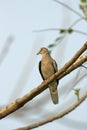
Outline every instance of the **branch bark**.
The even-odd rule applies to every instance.
[[[57,119],[59,119],[63,117],[72,111],[80,105],[87,97],[87,92],[78,100],[76,101],[78,102],[76,102],[71,106],[64,111],[53,116],[46,119],[33,124],[28,126],[16,129],[17,130],[29,130],[35,128],[36,128],[43,125],[51,122]]]
[[[21,98],[17,99],[10,104],[0,110],[0,119],[1,119],[14,112],[18,109],[20,108],[29,101],[31,100],[42,92],[46,89],[47,89],[47,85],[52,82],[52,81],[56,79],[60,79],[62,78],[69,73],[75,69],[80,66],[86,61],[87,61],[87,53],[80,57],[80,56],[87,48],[87,41],[78,52],[74,55],[72,59],[68,62],[57,72],[48,79],[42,82],[41,85],[37,86],[36,88],[32,90]]]

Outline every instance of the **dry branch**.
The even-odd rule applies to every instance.
[[[72,71],[83,64],[86,60],[87,62],[87,53],[80,57],[80,56],[87,48],[87,41],[80,50],[74,55],[72,59],[68,62],[57,72],[48,79],[42,82],[41,85],[38,86],[34,89],[25,95],[21,98],[17,99],[13,102],[0,110],[0,119],[1,119],[17,110],[18,109],[20,108],[29,101],[31,100],[42,92],[46,89],[47,89],[47,85],[52,82],[52,81],[56,79],[60,79],[64,77],[64,76]]]
[[[71,106],[64,111],[53,116],[38,122],[28,126],[16,129],[17,130],[29,130],[40,126],[53,121],[57,119],[61,118],[69,113],[79,106],[87,97],[87,92],[78,100],[76,101],[78,102],[76,102]]]
[[[63,77],[71,72],[81,66],[81,64],[82,64],[87,61],[87,53],[84,54],[84,55],[78,58],[76,62],[71,65],[66,71],[59,76],[59,79],[63,78]]]

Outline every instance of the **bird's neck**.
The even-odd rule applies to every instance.
[[[50,57],[49,53],[44,53],[42,56],[42,61],[45,57],[45,59],[49,59]]]

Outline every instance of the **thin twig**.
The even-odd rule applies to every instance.
[[[78,102],[76,102],[71,106],[64,111],[53,116],[38,122],[28,126],[16,129],[14,130],[29,130],[35,128],[36,128],[43,125],[51,122],[55,120],[59,119],[63,117],[78,107],[87,97],[87,92],[78,100],[76,101]]]
[[[64,76],[72,71],[81,65],[86,61],[87,61],[87,53],[85,54],[80,58],[79,57],[87,48],[87,41],[78,52],[77,50],[77,52],[70,61],[65,64],[61,69],[46,80],[41,83],[42,84],[38,86],[25,95],[23,97],[16,100],[10,104],[6,106],[7,107],[1,109],[0,112],[0,119],[1,119],[12,113],[20,108],[29,101],[36,97],[38,95],[46,89],[47,89],[47,85],[56,79],[60,79],[64,77]],[[77,60],[78,62],[75,61]],[[68,73],[67,71],[68,68]],[[71,66],[73,67],[70,67]],[[60,76],[62,77],[59,77]]]
[[[71,24],[72,25],[68,28],[71,28],[77,24],[79,22],[83,20],[83,18],[80,18],[76,20]]]
[[[83,68],[87,69],[87,67],[83,65],[81,65]]]
[[[60,28],[47,28],[45,29],[33,30],[33,32],[38,32],[51,31],[60,31],[62,29]]]
[[[83,32],[79,30],[73,29],[74,32],[82,34],[87,36],[87,33],[85,32]]]
[[[69,27],[68,29],[56,28],[51,28],[43,29],[35,30],[32,32],[36,32],[40,33],[38,32],[51,31],[60,31],[60,33],[63,29],[64,32],[61,33],[65,33],[65,32],[69,33],[70,28],[72,31],[73,32],[79,33],[87,36],[87,33],[79,30],[73,29]]]
[[[67,75],[78,67],[80,67],[84,62],[85,61],[86,63],[87,59],[87,53],[84,54],[84,55],[79,58],[78,59],[78,60],[71,65],[66,71],[59,76],[59,79],[63,78],[66,74]]]
[[[67,8],[67,9],[71,11],[82,18],[84,17],[78,12],[72,8],[70,7],[66,4],[58,0],[52,0],[63,6]]]
[[[2,63],[8,53],[12,43],[13,43],[14,37],[10,36],[7,38],[7,39],[3,49],[2,50],[0,56],[0,65]]]

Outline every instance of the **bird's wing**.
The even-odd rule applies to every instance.
[[[52,62],[54,69],[55,74],[58,70],[57,64],[55,60],[53,59],[52,58]],[[57,80],[57,85],[59,82],[59,80]]]
[[[57,72],[58,70],[57,64],[55,60],[52,59],[53,67],[54,67],[54,71]]]
[[[41,69],[41,60],[39,63],[39,71],[43,79],[44,81],[44,79]]]
[[[52,83],[49,84],[49,88],[52,100],[54,104],[57,104],[58,102],[58,97],[57,86],[59,82],[58,78],[57,80],[52,82]],[[53,59],[52,60],[52,65],[55,73],[56,72],[58,71],[58,70],[56,61]]]

